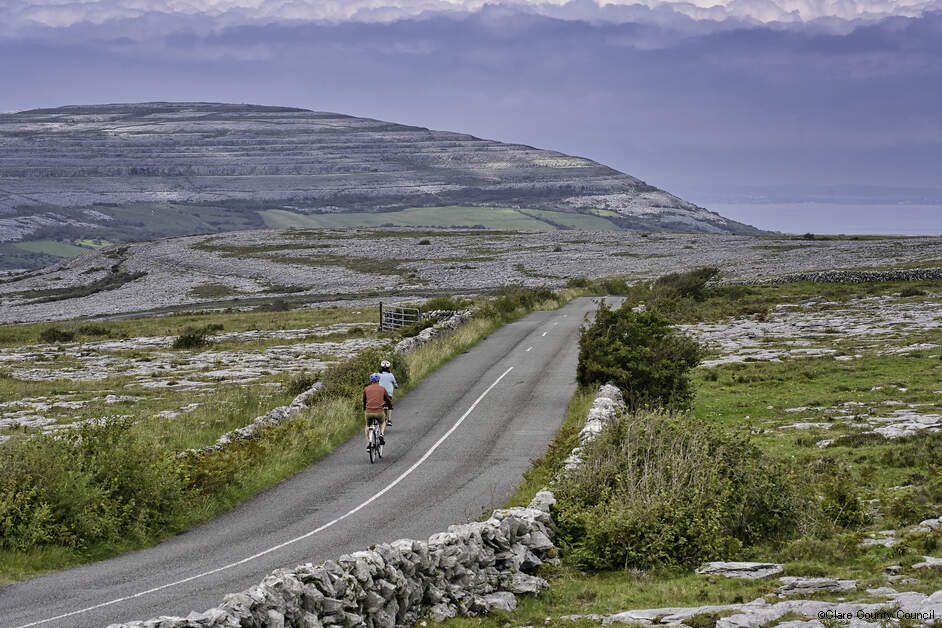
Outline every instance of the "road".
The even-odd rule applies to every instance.
[[[396,401],[396,410],[383,459],[371,466],[361,438],[351,439],[317,464],[226,513],[154,547],[0,588],[0,626],[61,628],[92,627],[169,615],[180,616],[218,606],[225,594],[247,589],[277,568],[327,560],[378,543],[403,538],[424,539],[452,524],[473,520],[503,504],[533,460],[542,455],[562,421],[575,384],[579,329],[586,315],[597,307],[592,299],[577,299],[558,311],[533,313],[496,331],[472,349],[445,365]]]

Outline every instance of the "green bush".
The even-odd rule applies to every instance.
[[[452,296],[439,296],[428,300],[423,304],[421,309],[425,312],[430,312],[438,310],[453,311],[462,310],[469,307],[469,302],[464,299],[456,298]]]
[[[325,393],[349,398],[359,404],[363,388],[369,384],[369,375],[379,371],[381,361],[389,358],[389,348],[374,347],[362,350],[349,360],[331,366],[325,370],[322,379],[325,385]],[[392,370],[401,386],[407,380],[408,374],[394,364]]]
[[[604,303],[599,306],[592,324],[582,330],[576,378],[581,385],[592,387],[611,382],[621,390],[629,407],[634,409],[644,407],[663,407],[678,410],[688,409],[694,400],[690,372],[701,360],[702,349],[696,341],[675,331],[668,319],[654,310],[633,310],[627,303],[618,309],[610,309]]]
[[[481,316],[502,320],[508,319],[523,310],[529,310],[544,302],[553,300],[557,297],[554,292],[546,288],[524,288],[517,286],[510,286],[499,289],[481,308],[480,312]]]
[[[39,334],[39,338],[42,342],[51,343],[68,342],[74,340],[75,336],[75,332],[64,330],[58,327],[51,326],[43,329]]]
[[[655,295],[661,299],[668,299],[683,298],[698,301],[705,297],[707,283],[720,273],[717,267],[702,267],[693,270],[679,273],[671,273],[657,278],[653,283],[652,288]]]
[[[135,436],[129,418],[110,418],[98,423],[91,423],[54,435],[39,435],[7,442],[0,449],[0,549],[23,551],[46,545],[81,548],[103,542],[117,543],[154,534],[176,519],[185,507],[184,478],[179,464],[172,455]]]
[[[214,332],[223,330],[223,326],[219,324],[209,324],[202,327],[187,326],[179,336],[175,338],[172,344],[172,349],[192,349],[204,347],[209,344],[208,336]]]
[[[320,372],[309,373],[303,372],[291,378],[285,387],[287,392],[292,395],[296,396],[308,390],[322,378]]]
[[[707,560],[728,559],[744,546],[789,535],[800,528],[814,504],[794,471],[765,457],[758,448],[742,437],[734,436],[692,418],[658,411],[623,415],[583,448],[583,464],[564,475],[554,491],[557,501],[554,510],[560,540],[568,554],[576,563],[595,568],[645,568],[676,565],[693,566]]]
[[[77,333],[89,337],[111,337],[111,330],[107,327],[97,324],[90,323],[81,325],[77,329]]]

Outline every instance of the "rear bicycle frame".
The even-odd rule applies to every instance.
[[[377,459],[382,457],[383,444],[381,443],[380,420],[375,418],[369,419],[368,432],[369,456],[371,464]]]

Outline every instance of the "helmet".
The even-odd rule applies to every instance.
[[[391,365],[390,361],[386,360],[382,360],[380,364],[381,369],[388,369],[392,366]]]
[[[376,382],[380,381],[380,377],[379,373],[374,373],[370,375],[370,382]]]

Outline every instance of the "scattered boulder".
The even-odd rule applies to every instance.
[[[796,595],[805,595],[823,592],[851,591],[856,590],[856,580],[840,580],[832,578],[820,577],[813,578],[803,577],[783,577],[779,580],[784,584],[776,590],[777,594],[785,596]]]
[[[697,569],[695,573],[702,574],[711,574],[720,575],[731,578],[739,578],[753,580],[767,577],[784,572],[781,564],[757,562],[710,562]]]

